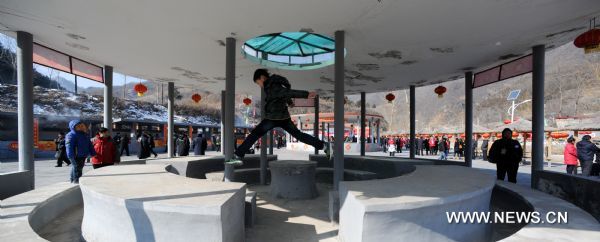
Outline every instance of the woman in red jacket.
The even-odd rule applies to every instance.
[[[564,150],[564,165],[565,163],[567,165],[566,169],[568,174],[571,174],[576,175],[577,173],[578,160],[576,146],[575,148],[574,142],[575,144],[575,140],[572,136],[567,139],[567,143]]]
[[[93,145],[96,154],[91,160],[94,170],[101,167],[113,165],[115,163],[119,163],[116,160],[116,147],[106,128],[100,128],[98,135],[94,138]]]

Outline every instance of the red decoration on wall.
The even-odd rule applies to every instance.
[[[140,83],[139,83],[134,86],[134,89],[138,96],[143,96],[145,92],[147,92],[148,89],[144,84]]]
[[[439,85],[441,86],[436,87],[434,90],[434,91],[438,96],[438,98],[442,98],[444,93],[447,91],[447,88],[443,86]]]
[[[395,95],[391,93],[388,93],[385,97],[388,102],[390,103],[395,99]]]
[[[552,132],[551,134],[550,132],[550,137],[557,139],[561,138],[565,138],[569,137],[569,134],[564,132]]]

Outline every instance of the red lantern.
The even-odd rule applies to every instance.
[[[481,136],[486,139],[490,137],[490,134],[489,133],[485,133]]]
[[[465,138],[466,136],[463,132],[461,135],[460,133],[460,138]]]
[[[496,138],[502,138],[502,134],[500,133],[496,133]]]
[[[389,103],[393,103],[391,102],[395,99],[395,95],[391,93],[388,93],[385,97],[388,102]]]
[[[503,124],[508,124],[512,123],[512,121],[507,119],[503,121],[505,123]]]
[[[447,91],[447,88],[443,86],[439,85],[441,86],[436,87],[434,90],[434,91],[438,96],[438,98],[442,98],[444,93]]]
[[[192,97],[191,97],[194,102],[199,103],[201,100],[201,95],[200,95],[196,93],[197,94],[193,94]]]
[[[147,92],[148,89],[147,88],[144,84],[140,83],[139,83],[134,86],[134,89],[137,94],[137,96],[143,96],[145,92]]]
[[[452,138],[454,136],[450,134],[446,136],[448,137],[446,138]]]
[[[593,28],[582,34],[577,37],[574,41],[574,45],[579,48],[583,48],[585,53],[587,54],[595,52],[600,52],[600,29],[594,28]]]
[[[512,135],[512,137],[516,137],[515,138],[519,136],[519,133],[517,132],[513,132]]]
[[[593,132],[589,131],[579,131],[578,134],[581,135],[589,135]]]
[[[243,99],[243,103],[247,106],[251,106],[250,105],[252,102],[253,101],[249,98],[247,97]]]

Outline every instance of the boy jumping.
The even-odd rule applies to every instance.
[[[302,142],[310,145],[319,150],[323,149],[328,159],[331,157],[331,143],[324,142],[315,137],[309,135],[298,130],[292,122],[287,107],[293,105],[292,98],[316,98],[316,92],[311,92],[291,89],[291,85],[286,78],[278,75],[270,75],[266,69],[258,69],[254,72],[253,81],[264,90],[266,95],[265,102],[265,112],[263,115],[263,120],[256,126],[245,140],[236,150],[232,159],[226,162],[235,165],[241,165],[243,157],[249,149],[256,141],[270,130],[277,127],[282,128],[292,136]]]

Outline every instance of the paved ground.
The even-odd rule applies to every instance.
[[[257,192],[257,219],[255,227],[246,229],[246,241],[337,241],[337,225],[331,224],[328,219],[328,192],[332,189],[330,184],[318,184],[319,197],[312,200],[290,200],[273,198],[269,196],[269,186],[251,185],[248,189]],[[79,234],[82,215],[82,210],[79,208],[62,216],[44,229],[43,234],[51,238],[68,241],[76,241]],[[45,159],[35,161],[36,181],[36,187],[49,185],[62,181],[67,181],[69,177],[70,167],[54,167],[56,161]],[[309,152],[291,151],[283,149],[279,150],[275,149],[274,153],[278,155],[280,159],[293,159],[308,160]],[[524,165],[519,168],[518,184],[530,187],[531,165]],[[473,167],[487,173],[495,174],[495,165],[477,158],[473,163]],[[18,162],[0,162],[0,173],[18,170]],[[552,168],[544,167],[546,169],[560,172],[564,172],[565,168],[562,164],[555,164]],[[370,152],[366,155],[375,156],[387,156],[387,153],[379,152]],[[122,157],[122,160],[136,160],[136,156]],[[91,165],[87,162],[83,172],[91,170]],[[397,157],[408,157],[408,152],[397,154]],[[423,157],[417,156],[421,158],[438,159],[434,156],[427,156]],[[218,155],[218,152],[208,152],[207,155]],[[158,158],[166,158],[166,154],[160,154]],[[359,155],[351,153],[347,155]]]
[[[68,181],[71,167],[70,166],[54,167],[56,164],[55,160],[45,159],[35,160],[36,187],[48,185],[58,182]],[[282,149],[274,149],[274,154],[278,155],[280,159],[292,159],[307,160],[310,152],[293,151]],[[518,184],[526,186],[530,186],[531,169],[531,165],[522,165],[519,169],[518,179]],[[473,167],[489,173],[495,174],[495,165],[480,159],[473,160]],[[0,161],[0,173],[9,172],[18,170],[18,162],[14,161]],[[547,162],[544,169],[549,170],[560,172],[565,172],[565,166],[556,162],[552,162],[552,167],[548,167]],[[366,152],[370,156],[388,156],[388,153],[378,152]],[[406,150],[401,153],[397,153],[395,157],[404,157],[408,158],[408,153]],[[123,156],[121,160],[136,160],[137,156]],[[84,169],[84,173],[92,169],[90,163],[86,163]],[[417,158],[437,159],[437,156],[417,156]],[[218,152],[209,151],[206,155],[218,155]],[[166,158],[166,153],[161,153],[158,158]],[[349,155],[360,155],[357,153],[346,153]]]

